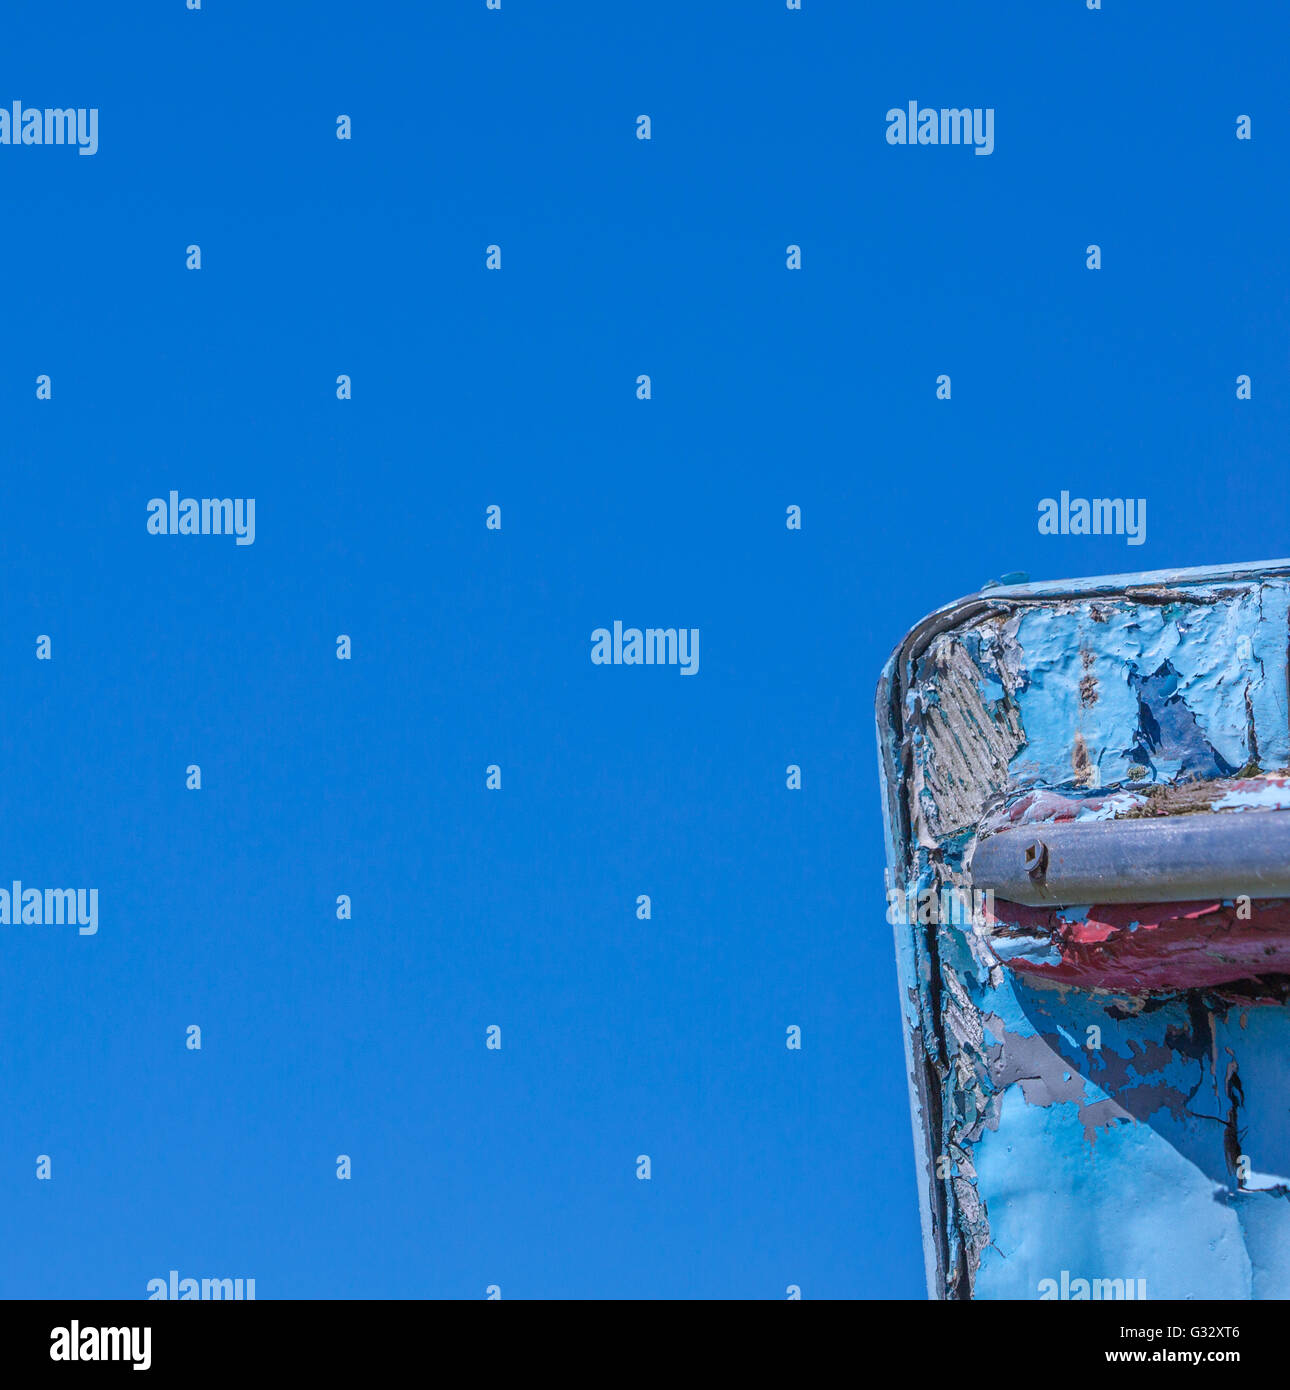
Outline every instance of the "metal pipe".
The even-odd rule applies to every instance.
[[[1290,810],[1205,813],[1099,821],[1046,824],[1003,830],[978,842],[970,865],[973,888],[992,889],[999,898],[1029,906],[1063,906],[1114,903],[1172,902],[1215,899],[1290,897]]]

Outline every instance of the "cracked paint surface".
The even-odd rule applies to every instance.
[[[933,1297],[1038,1298],[1045,1280],[1145,1281],[1146,1297],[1264,1298],[1290,1296],[1290,1019],[1284,961],[1250,948],[1247,979],[1228,904],[1210,902],[1138,908],[1013,909],[984,926],[943,922],[895,926],[930,1293]],[[878,716],[891,884],[918,890],[966,885],[975,837],[1006,825],[1183,813],[1200,797],[1206,809],[1250,815],[1285,804],[1290,743],[1287,679],[1290,561],[1267,565],[988,590],[923,621],[892,656],[879,689]],[[1290,904],[1259,901],[1241,929],[1246,943],[1290,939]],[[1201,952],[1182,990],[1168,973],[1183,950]],[[1216,935],[1228,957],[1219,982],[1202,971]],[[1122,953],[1110,973],[1103,967],[1109,951]]]
[[[1131,989],[1134,993],[1224,984],[1258,975],[1290,975],[1290,901],[1284,898],[1210,899],[1201,901],[1042,908],[999,900],[985,927],[993,952],[1010,967],[1035,978],[1090,988]],[[1290,777],[1277,775],[1183,781],[1079,797],[1049,791],[1024,793],[986,816],[977,828],[977,843],[998,831],[1113,819],[1146,820],[1201,813],[1232,814],[1290,810]]]

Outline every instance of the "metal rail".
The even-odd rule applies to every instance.
[[[997,897],[1029,906],[1063,906],[1108,903],[1172,902],[1211,899],[1290,897],[1290,810],[1202,813],[1093,822],[1045,824],[1004,830],[979,841],[970,866],[974,889],[993,889]]]

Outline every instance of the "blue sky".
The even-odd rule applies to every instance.
[[[100,889],[100,931],[0,926],[0,1296],[142,1297],[155,1276],[253,1277],[261,1297],[546,1297],[914,1297],[924,1286],[891,931],[885,921],[872,698],[881,663],[914,620],[1006,571],[1052,577],[1278,557],[1287,553],[1284,16],[1269,6],[1031,6],[710,3],[303,4],[110,7],[78,2],[7,12],[0,103],[100,108],[100,151],[0,146],[1,595],[0,882]],[[146,534],[147,501],[170,491],[257,499],[255,544]],[[701,673],[591,665],[590,633],[613,622],[701,629]],[[1061,491],[1148,499],[1148,539],[1039,536],[1037,502]],[[909,103],[996,109],[996,151],[888,146],[885,111]]]

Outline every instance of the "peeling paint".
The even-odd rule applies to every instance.
[[[1002,904],[984,928],[940,922],[895,927],[930,1296],[1036,1298],[1040,1281],[1070,1270],[1085,1277],[1144,1279],[1148,1297],[1284,1297],[1290,1294],[1289,1105],[1290,902],[1259,901],[1237,928],[1230,902],[1019,911]],[[1193,808],[1245,816],[1290,806],[1287,634],[1290,629],[1290,561],[1261,566],[994,588],[925,619],[895,653],[879,686],[878,717],[891,882],[925,889],[967,885],[975,837],[1020,824],[1186,814]]]

